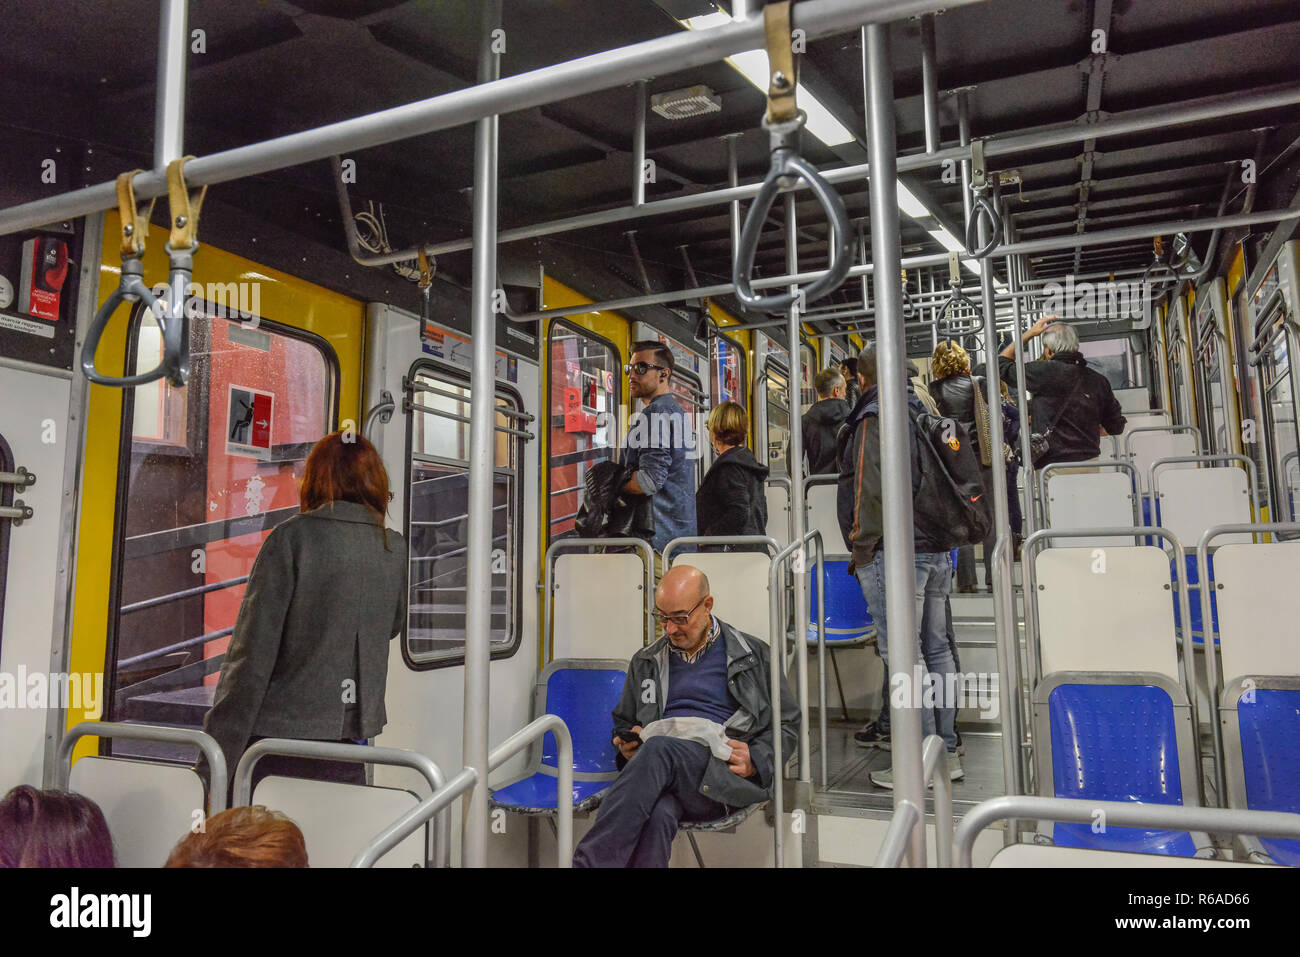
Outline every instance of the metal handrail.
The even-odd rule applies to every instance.
[[[472,422],[470,418],[421,404],[415,403],[408,397],[404,402],[404,411],[415,411],[425,414],[429,414],[467,424]],[[495,431],[517,436],[529,440],[537,438],[534,434],[525,430],[510,428],[505,426],[493,425]]]
[[[116,722],[84,721],[67,731],[59,745],[55,771],[55,788],[67,791],[70,778],[73,751],[77,741],[85,736],[190,745],[198,748],[207,760],[210,776],[208,799],[208,816],[214,815],[226,810],[227,768],[223,753],[219,745],[210,735],[195,729],[167,727]]]
[[[14,472],[0,471],[0,485],[16,485],[19,489],[36,484],[36,474],[29,471],[24,467],[20,466]]]
[[[1133,453],[1131,442],[1132,436],[1140,433],[1161,432],[1190,432],[1196,436],[1196,446],[1198,450],[1203,447],[1203,436],[1197,426],[1188,424],[1170,424],[1158,426],[1142,426],[1126,431],[1124,435],[1124,455],[1131,460]]]
[[[1261,515],[1258,493],[1256,467],[1254,462],[1247,456],[1237,453],[1207,453],[1188,456],[1175,456],[1158,459],[1151,464],[1148,471],[1150,492],[1154,509],[1159,497],[1159,492],[1156,476],[1158,468],[1164,465],[1179,464],[1205,463],[1219,461],[1228,461],[1241,462],[1245,464],[1248,478],[1249,492],[1253,509],[1251,518],[1257,518]],[[1154,510],[1151,520],[1155,520]]]
[[[645,572],[644,581],[644,598],[645,628],[643,639],[644,645],[654,633],[652,614],[654,585],[654,554],[650,546],[643,539],[625,538],[573,538],[556,540],[549,545],[543,558],[543,627],[542,640],[548,662],[553,658],[552,603],[554,585],[553,574],[554,560],[559,552],[590,547],[634,547],[642,558]]]
[[[350,868],[372,868],[377,860],[445,809],[456,799],[475,786],[478,776],[472,768],[464,768],[442,787],[385,829],[358,852],[349,865]]]
[[[780,547],[774,538],[764,535],[736,535],[734,536],[680,536],[667,543],[662,552],[663,562],[665,569],[671,568],[671,555],[680,547],[688,545],[737,545],[758,544],[765,545],[769,550],[769,557],[780,551]]]
[[[461,404],[470,405],[472,400],[469,395],[462,395],[410,380],[404,380],[403,386],[405,391],[411,392],[415,391],[434,394],[455,400]],[[496,405],[492,408],[494,412],[520,421],[531,422],[535,420],[535,416],[506,405]]]
[[[1219,698],[1218,667],[1214,645],[1213,623],[1210,601],[1209,542],[1222,535],[1240,533],[1258,534],[1263,533],[1275,534],[1281,532],[1300,533],[1300,523],[1266,523],[1255,522],[1211,526],[1202,535],[1196,548],[1201,609],[1209,698],[1212,717],[1211,724],[1215,756],[1216,784],[1219,795],[1226,795],[1225,780],[1225,758],[1219,714],[1220,702]]]
[[[771,716],[773,745],[774,867],[784,867],[784,835],[782,818],[784,806],[783,789],[784,772],[781,741],[781,672],[784,661],[784,645],[785,631],[779,603],[777,576],[786,560],[798,552],[802,553],[805,545],[811,540],[815,542],[819,579],[823,574],[824,562],[820,530],[812,529],[773,556],[768,579],[769,597],[769,615],[771,642],[769,648]],[[824,614],[819,614],[819,647],[824,653]],[[800,703],[801,721],[806,710]],[[801,740],[806,729],[800,727]],[[795,627],[805,627],[799,622]]]
[[[1108,826],[1187,831],[1202,831],[1225,835],[1240,834],[1288,839],[1300,839],[1300,815],[1292,813],[1156,804],[1147,804],[1024,796],[1001,796],[981,803],[965,813],[954,837],[957,868],[971,868],[973,844],[979,833],[997,820],[1020,819],[1073,823],[1092,823],[1100,810]]]
[[[572,867],[573,845],[573,789],[574,759],[571,733],[562,719],[554,714],[546,714],[537,718],[512,735],[489,754],[488,772],[495,770],[514,755],[548,732],[555,734],[558,747],[557,760],[557,866],[563,870]]]
[[[936,734],[924,739],[922,755],[923,779],[933,783],[935,792],[936,846],[938,865],[941,869],[953,867],[954,824],[952,799],[953,789],[947,766],[946,747],[942,737]],[[924,807],[919,808],[910,801],[903,800],[895,807],[888,830],[872,867],[899,867],[907,850],[907,845],[913,828],[924,821]]]
[[[334,742],[276,738],[265,738],[253,743],[245,750],[236,767],[234,778],[232,806],[246,806],[251,799],[253,769],[259,760],[269,755],[278,755],[410,768],[420,773],[429,784],[435,797],[447,782],[439,766],[425,755],[411,750]],[[434,830],[434,844],[432,858],[438,866],[448,866],[451,843],[450,818],[445,816]],[[412,832],[408,830],[377,854],[375,858],[390,849]],[[380,833],[371,846],[392,832],[388,829]]]
[[[239,577],[194,587],[121,606],[118,613],[124,615],[169,603],[175,601],[216,591],[246,583],[250,575],[244,575]]]
[[[233,633],[234,626],[229,626],[213,632],[191,638],[125,659],[117,660],[116,665],[120,669],[191,647],[224,637]]]
[[[1128,459],[1099,459],[1086,462],[1059,462],[1049,463],[1038,470],[1035,479],[1038,485],[1039,500],[1042,504],[1045,525],[1050,525],[1050,517],[1048,509],[1047,480],[1051,472],[1062,472],[1074,469],[1085,470],[1099,468],[1115,468],[1119,470],[1126,470],[1130,473],[1132,485],[1135,492],[1131,502],[1135,526],[1140,524],[1141,519],[1136,497],[1140,489],[1140,479],[1135,465]]]

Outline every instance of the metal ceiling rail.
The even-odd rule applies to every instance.
[[[1073,233],[1004,245],[998,250],[1001,255],[1022,255],[1051,250],[1081,248],[1175,233],[1275,223],[1300,218],[1300,207],[1249,214],[1133,226],[1082,234]],[[715,298],[733,293],[734,287],[730,282],[714,285],[549,309],[520,314],[514,321],[522,322],[606,310],[619,310],[675,302],[702,297]],[[823,275],[824,269],[752,281],[753,288],[775,287],[806,282]],[[947,265],[949,255],[945,252],[900,260],[903,268]],[[847,277],[861,276],[874,273],[874,263],[851,266]],[[960,251],[962,258],[970,258],[965,252]]]
[[[373,113],[196,158],[186,165],[186,179],[193,186],[213,185],[476,122],[484,117],[521,111],[631,83],[654,75],[712,64],[731,55],[764,46],[764,22],[760,16],[703,30],[682,32],[564,62]],[[852,30],[866,21],[902,20],[939,9],[968,5],[981,0],[808,0],[798,5],[795,24],[811,40]],[[115,183],[107,182],[0,211],[0,235],[115,208]],[[166,193],[165,167],[139,173],[134,180],[135,196],[141,201]],[[160,52],[160,62],[172,64],[169,45]],[[184,92],[179,83],[172,88],[183,103]],[[179,138],[179,123],[167,141]],[[163,37],[174,31],[163,27]]]
[[[1288,84],[1268,87],[1239,95],[1198,99],[1160,109],[1118,114],[1097,123],[1074,122],[1066,126],[1050,126],[1011,136],[982,140],[986,157],[1051,147],[1068,143],[1152,129],[1300,103],[1300,85]],[[527,226],[501,230],[498,239],[502,243],[538,238],[552,234],[704,208],[753,198],[761,187],[761,182],[572,216]],[[932,152],[897,156],[897,169],[899,173],[919,171],[940,166],[950,161],[968,161],[972,152],[969,146],[954,146]],[[869,164],[858,164],[820,172],[826,182],[839,183],[869,178]],[[426,248],[435,255],[470,249],[472,241],[466,238],[434,244]],[[412,246],[405,258],[414,259],[416,250]]]

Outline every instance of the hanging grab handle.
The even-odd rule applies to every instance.
[[[840,287],[852,265],[850,225],[843,203],[837,192],[798,151],[798,135],[807,117],[796,104],[797,82],[789,19],[790,3],[785,0],[764,6],[765,32],[770,71],[767,110],[761,125],[769,132],[771,147],[770,169],[749,209],[734,256],[732,277],[738,299],[746,309],[764,312],[782,312],[798,301],[802,308]],[[750,277],[761,232],[774,200],[781,191],[794,188],[802,177],[824,209],[830,228],[827,272],[799,291],[762,296],[754,293]]]
[[[978,318],[978,322],[970,326],[956,324],[947,328],[945,334],[960,336],[979,332],[983,327],[983,310],[961,290],[960,257],[956,251],[949,253],[950,295],[940,308],[936,321],[942,330],[947,315],[957,306],[967,306]]]
[[[973,258],[982,259],[990,255],[999,244],[1002,230],[1002,219],[988,187],[980,189],[972,186],[973,198],[970,218],[966,225],[965,241],[967,254]],[[987,224],[987,240],[983,246],[979,246],[979,222],[982,217]]]
[[[191,156],[173,161],[167,168],[170,210],[172,214],[170,240],[165,246],[170,265],[168,294],[164,300],[156,297],[144,280],[143,258],[152,203],[142,216],[135,202],[132,181],[138,170],[122,174],[117,179],[117,194],[121,224],[121,271],[119,285],[96,313],[87,332],[81,355],[81,370],[91,382],[117,388],[129,388],[165,378],[174,386],[184,387],[189,373],[189,314],[186,308],[193,270],[193,254],[199,245],[196,239],[198,218],[206,187],[191,196],[185,185],[182,166]],[[98,370],[95,361],[97,349],[112,316],[123,302],[141,302],[152,312],[161,332],[162,356],[157,366],[146,372],[122,376],[106,375]]]

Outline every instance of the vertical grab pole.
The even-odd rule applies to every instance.
[[[788,341],[791,368],[788,380],[791,460],[786,463],[791,486],[792,541],[801,542],[792,560],[793,606],[797,671],[797,683],[800,711],[798,781],[811,784],[806,630],[807,626],[806,584],[807,580],[807,544],[802,540],[806,531],[805,486],[802,462],[802,438],[801,405],[802,363],[800,329],[800,305],[797,298],[788,311]],[[796,196],[790,191],[785,197],[786,227],[786,262],[788,274],[793,275],[798,272]],[[784,666],[785,647],[782,639],[782,661]],[[784,625],[780,632],[784,639]]]
[[[886,604],[889,634],[888,661],[892,684],[898,680],[908,688],[918,656],[911,480],[903,318],[899,283],[892,278],[901,274],[901,242],[896,190],[896,145],[893,84],[888,24],[870,24],[861,28],[869,158],[872,252],[875,275],[886,280],[876,284],[877,385],[880,398],[881,464],[885,552]],[[926,805],[921,753],[921,715],[918,701],[908,700],[900,707],[891,699],[891,718],[893,741],[894,807],[910,804],[920,809]],[[911,866],[924,868],[926,859],[925,831],[914,827],[908,839]]]
[[[738,186],[738,167],[736,143],[739,134],[730,134],[725,137],[727,151],[728,173],[728,185],[733,188]],[[733,200],[729,207],[732,256],[740,244],[740,235],[742,226],[741,215],[741,209],[739,200]]]
[[[184,155],[186,68],[189,47],[188,24],[188,0],[160,0],[159,40],[155,118],[154,169],[161,173],[173,161]]]
[[[929,13],[921,16],[922,74],[924,121],[927,153],[935,153],[940,147],[940,128],[938,112],[938,88],[935,31],[935,14]]]
[[[492,397],[495,393],[495,316],[491,307],[496,274],[498,123],[495,114],[476,121],[473,203],[473,231],[474,237],[471,306],[473,350],[471,376],[471,392],[479,398],[471,406],[469,472],[463,764],[477,773],[475,784],[464,806],[462,826],[462,867],[486,867],[488,822],[487,791],[489,771],[489,673],[491,626],[491,572],[494,430]],[[500,25],[502,0],[483,0],[477,82],[491,82],[499,77],[499,57],[492,49],[492,32]]]
[[[970,144],[969,106],[968,102],[969,88],[964,88],[956,91],[958,114],[959,144],[965,148]],[[963,228],[969,222],[971,214],[971,162],[968,158],[960,163],[962,184],[963,222]]]
[[[784,583],[783,562],[798,543],[792,543],[775,555],[769,568],[769,616],[771,644],[769,650],[769,672],[773,758],[772,785],[773,789],[774,835],[774,866],[779,869],[784,867],[783,784],[782,768],[785,762],[782,751],[781,694],[781,670],[784,666],[778,638],[784,628],[778,594],[779,582]]]
[[[647,80],[638,80],[636,86],[636,111],[633,144],[633,206],[643,206],[645,201],[646,120],[647,96]]]
[[[1020,264],[1020,256],[1009,256],[1005,259],[1014,318],[1013,339],[1016,372],[1015,381],[1019,384],[1016,390],[1016,402],[1020,425],[1019,440],[1020,452],[1025,478],[1025,491],[1023,512],[1025,527],[1022,531],[1025,537],[1037,530],[1038,524],[1034,509],[1033,497],[1034,479],[1026,390],[1023,385],[1025,378],[1025,358],[1022,340],[1022,324],[1018,272]],[[1004,243],[1011,243],[1010,218],[1003,208]]]
[[[1003,470],[1001,450],[1003,435],[995,305],[993,287],[993,263],[986,259],[980,270],[985,343],[987,402],[989,413],[990,474],[993,487],[994,515],[994,530],[1001,549],[995,548],[997,562],[990,561],[990,572],[999,575],[1002,580],[989,583],[993,590],[995,630],[1001,679],[999,683],[1000,705],[1003,711],[1002,742],[1005,794],[1020,794],[1020,720],[1021,696],[1019,680],[1019,645],[1015,617],[1014,585],[1009,563],[1004,560],[1010,557],[1009,540],[1008,497],[1004,475],[993,474]],[[980,248],[989,241],[987,217],[980,216],[978,226]]]

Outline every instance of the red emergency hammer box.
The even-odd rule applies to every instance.
[[[18,301],[18,311],[56,323],[60,316],[60,303],[62,291],[68,276],[68,247],[65,241],[50,236],[25,241],[22,248],[22,263]]]

